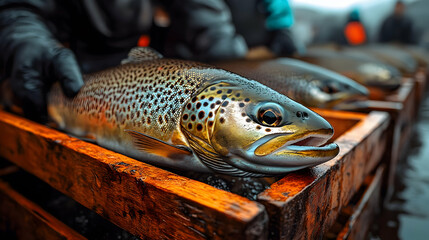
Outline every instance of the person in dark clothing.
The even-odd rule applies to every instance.
[[[405,4],[401,1],[397,1],[395,5],[394,11],[392,15],[388,16],[383,22],[380,30],[379,41],[384,43],[389,42],[395,42],[399,43],[410,44],[415,43],[413,36],[413,22],[409,17],[405,15]]]
[[[132,47],[136,46],[142,34],[149,34],[153,24],[153,5],[150,0],[0,0],[0,82],[8,79],[15,96],[20,102],[26,117],[42,122],[47,114],[46,103],[46,95],[53,82],[59,81],[65,94],[70,97],[75,96],[83,84],[81,72],[87,73],[96,71],[119,64]],[[171,20],[169,39],[170,43],[165,46],[165,53],[169,56],[205,61],[244,57],[249,53],[247,41],[235,30],[228,7],[223,0],[158,0],[170,8]],[[268,31],[266,44],[275,54],[283,55],[293,52],[294,48],[288,29],[293,20],[288,2],[284,0],[263,0],[266,11],[266,25],[261,32]],[[69,48],[63,47],[64,42]]]
[[[177,0],[172,2],[169,10],[171,21],[165,46],[165,54],[169,56],[202,61],[212,61],[237,58],[246,58],[250,48],[258,46],[265,46],[277,56],[292,55],[296,50],[289,29],[293,23],[293,15],[288,0],[248,0],[244,2],[240,0]]]
[[[46,106],[46,93],[54,81],[59,81],[65,94],[71,98],[77,93],[83,84],[81,72],[89,72],[99,70],[119,63],[121,59],[125,58],[130,48],[134,47],[141,34],[147,32],[152,20],[151,11],[149,0],[138,1],[102,0],[83,0],[79,1],[53,0],[0,0],[0,81],[8,80],[15,96],[21,104],[25,116],[37,121],[43,121],[47,111]],[[61,43],[68,43],[69,48],[65,48]]]

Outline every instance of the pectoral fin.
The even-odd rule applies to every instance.
[[[133,139],[135,147],[142,151],[153,154],[173,159],[175,158],[179,158],[184,155],[192,155],[192,150],[184,146],[175,146],[160,140],[133,130],[125,130]]]

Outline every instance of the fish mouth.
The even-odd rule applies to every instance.
[[[261,154],[258,148],[272,142],[281,137],[285,137],[285,135],[269,136],[264,137],[267,139],[260,139],[249,147],[248,149],[234,152],[235,157],[230,158],[227,160],[231,165],[248,172],[256,173],[265,176],[277,175],[321,164],[337,156],[339,152],[339,146],[335,143],[326,144],[329,139],[332,135],[324,133],[319,133],[317,134],[308,134],[297,139],[285,142],[282,146],[269,153]]]
[[[338,145],[334,143],[326,144],[333,134],[333,129],[323,129],[318,131],[304,134],[298,137],[294,137],[288,134],[274,135],[269,135],[264,137],[253,144],[245,151],[247,160],[256,164],[270,166],[286,167],[291,166],[295,167],[300,166],[305,167],[322,163],[334,157],[338,154],[339,149]]]
[[[361,101],[368,100],[368,95],[355,94],[341,93],[342,94],[338,94],[333,97],[332,97],[331,101],[327,102],[326,107],[340,110],[343,109],[347,109],[348,106]]]
[[[357,108],[357,106],[361,106],[362,104],[362,102],[366,102],[368,99],[368,97],[366,96],[359,95],[356,95],[349,97],[346,99],[342,100],[338,100],[331,104],[330,107],[330,108],[338,110],[352,110]]]

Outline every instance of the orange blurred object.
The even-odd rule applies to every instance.
[[[359,22],[351,22],[347,24],[344,30],[344,33],[347,40],[350,45],[358,45],[362,44],[366,42],[366,35],[364,26]]]
[[[150,43],[150,37],[147,35],[142,35],[139,39],[137,45],[137,46],[142,47],[148,47]]]

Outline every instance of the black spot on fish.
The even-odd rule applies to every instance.
[[[217,93],[217,94],[221,94],[222,92],[222,90],[218,90]]]
[[[212,101],[214,100],[214,97],[208,97],[210,98],[207,100]]]
[[[196,116],[195,115],[191,115],[191,121],[195,121],[196,120]]]
[[[203,119],[205,115],[205,112],[204,111],[200,111],[198,114],[198,118],[201,119]]]
[[[249,98],[245,98],[244,100],[245,102],[249,102],[251,100]]]
[[[244,117],[248,116],[247,115],[247,114],[243,112],[243,113],[240,114]]]
[[[208,102],[204,102],[203,105],[205,107],[209,106],[208,105]]]
[[[213,115],[213,112],[209,112],[208,116],[209,116],[210,119]]]
[[[205,95],[202,95],[201,98],[201,100],[205,99]]]
[[[230,88],[227,92],[228,94],[232,93],[232,90]]]
[[[242,94],[238,93],[234,96],[239,97],[240,97],[240,95]]]
[[[158,119],[159,124],[162,124],[163,122],[162,116],[159,116]]]
[[[212,90],[212,91],[216,89],[216,87],[211,87],[210,90]]]
[[[188,119],[189,115],[188,114],[184,114],[182,118],[184,118],[182,119],[186,121]]]
[[[187,109],[190,110],[192,106],[192,104],[190,103],[187,104]]]
[[[210,106],[211,109],[214,109],[215,108],[215,104],[213,102]]]
[[[239,103],[239,107],[244,107],[246,105],[243,103]]]
[[[216,103],[218,105],[222,102],[219,100],[217,100]]]
[[[261,128],[260,124],[259,126],[258,124],[256,127],[257,130],[260,130]]]
[[[197,97],[193,97],[192,99],[192,103],[193,102],[197,101]]]
[[[188,129],[192,129],[192,123],[188,123]]]
[[[196,104],[196,108],[199,109],[201,106],[202,105],[201,102],[199,102]]]
[[[208,124],[209,127],[212,127],[213,125],[213,121],[209,121]]]
[[[196,128],[197,128],[198,131],[202,131],[203,128],[202,124],[198,123]]]
[[[224,101],[222,105],[224,107],[226,107],[227,106],[229,102],[228,101]]]
[[[270,132],[272,130],[268,128],[265,129],[266,132]]]
[[[220,109],[220,113],[224,113],[226,111],[223,109],[224,108]]]
[[[246,122],[251,122],[251,120],[252,119],[248,118],[247,117]]]
[[[226,121],[225,120],[222,116],[220,119],[220,123],[222,124]]]
[[[227,98],[227,95],[222,95],[222,98],[223,100]]]

